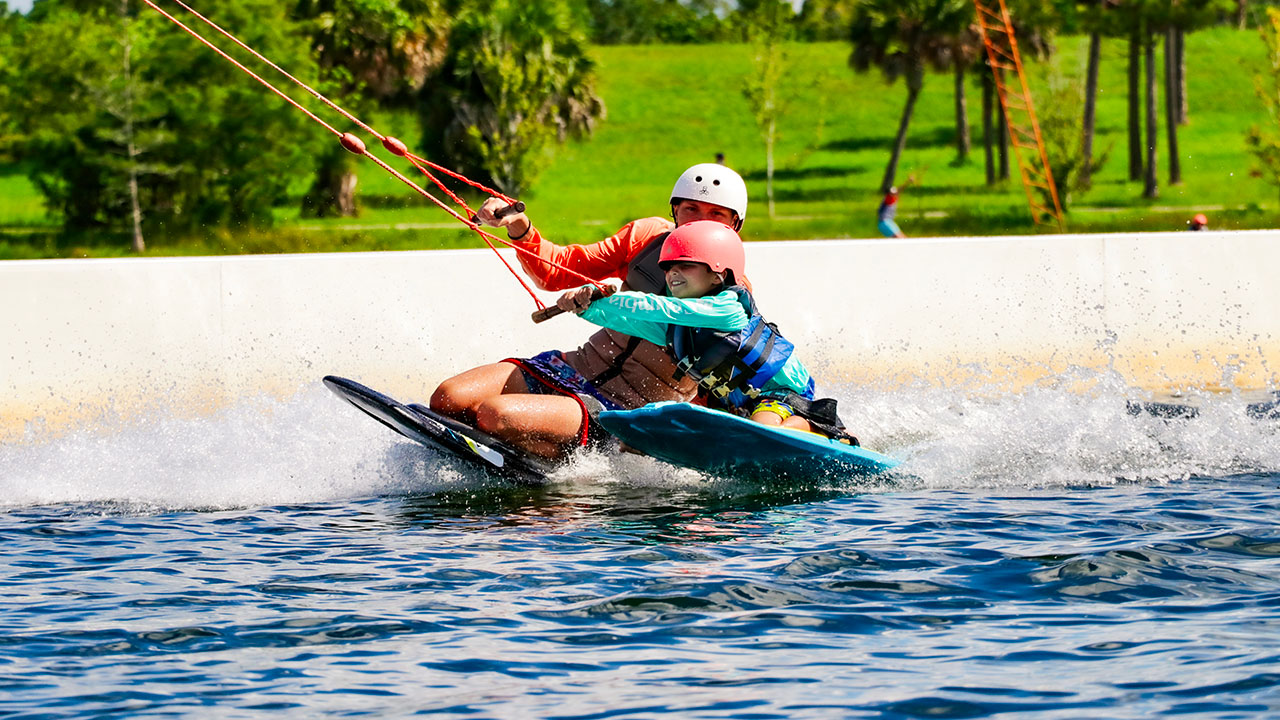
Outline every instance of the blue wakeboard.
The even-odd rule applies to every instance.
[[[897,460],[864,448],[835,441],[817,434],[767,426],[729,413],[687,403],[662,402],[627,411],[603,411],[598,420],[610,433],[634,449],[668,463],[727,478],[764,482],[782,479],[801,480],[835,476],[869,476],[890,470],[899,464]]]
[[[420,404],[406,405],[352,380],[335,376],[326,376],[322,381],[331,391],[371,417],[403,436],[439,452],[460,459],[500,477],[525,484],[544,484],[556,467],[553,463],[524,452],[465,424],[439,414]]]

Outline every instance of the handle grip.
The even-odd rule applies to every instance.
[[[497,220],[513,214],[525,212],[526,206],[524,202],[518,200],[513,203],[497,210],[494,214]],[[478,214],[473,214],[470,219],[473,224],[479,221]]]
[[[553,305],[533,312],[531,318],[534,323],[541,323],[565,312],[557,306]]]
[[[531,318],[534,323],[540,323],[566,312],[556,305],[553,305],[533,312]],[[593,302],[606,296],[598,287],[593,289],[590,297]]]
[[[525,203],[517,200],[513,203],[505,207],[501,208],[495,212],[495,217],[502,218],[512,214],[523,213],[526,208]]]

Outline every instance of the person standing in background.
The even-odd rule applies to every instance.
[[[897,187],[890,187],[877,211],[877,226],[883,237],[902,238],[906,237],[895,221],[899,192]]]

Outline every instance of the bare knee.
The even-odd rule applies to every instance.
[[[806,419],[798,415],[790,415],[784,419],[780,414],[770,410],[763,410],[753,414],[750,419],[758,423],[773,426],[779,426],[797,430],[812,431],[812,426]]]
[[[778,413],[767,410],[756,412],[751,415],[750,419],[755,422],[762,424],[773,426],[778,426],[783,424],[783,418]]]
[[[475,426],[481,431],[504,439],[508,437],[513,427],[509,417],[503,410],[500,403],[482,402],[474,411]]]
[[[451,378],[441,383],[433,392],[429,404],[430,408],[435,411],[451,417],[461,417],[465,419],[471,419],[465,416],[472,414],[472,410],[465,401],[465,398],[460,396],[459,389],[453,378]]]
[[[798,430],[802,430],[808,432],[812,432],[812,425],[804,418],[797,415],[793,415],[781,423],[785,427]]]
[[[527,392],[527,388],[516,366],[506,363],[498,363],[472,369],[447,379],[440,384],[432,394],[430,406],[433,410],[467,422],[472,422],[481,404],[504,393],[516,393]]]

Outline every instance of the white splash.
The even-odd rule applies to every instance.
[[[285,401],[253,397],[208,417],[157,416],[140,421],[101,421],[55,439],[0,446],[0,507],[64,504],[108,505],[157,509],[212,509],[331,501],[390,494],[411,494],[490,482],[464,467],[403,439],[342,402],[317,383]],[[1114,378],[1094,377],[1088,392],[1080,392],[1080,376],[1060,377],[1017,393],[964,391],[926,385],[889,391],[845,387],[837,393],[845,420],[866,446],[904,460],[901,476],[907,487],[1034,488],[1175,480],[1197,475],[1212,476],[1280,471],[1280,421],[1249,417],[1242,397],[1208,393],[1191,397],[1199,412],[1189,419],[1165,419],[1143,412],[1132,415],[1125,403],[1132,393]],[[708,482],[698,474],[635,455],[587,453],[554,476],[557,484],[618,483],[646,486],[684,486]]]

